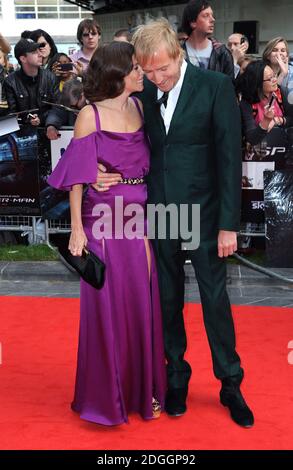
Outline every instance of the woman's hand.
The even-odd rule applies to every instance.
[[[68,248],[72,255],[77,256],[81,256],[82,254],[83,249],[87,244],[88,241],[84,231],[82,227],[77,229],[72,228],[71,234],[70,237],[69,244]]]
[[[83,77],[84,72],[83,71],[83,66],[81,62],[80,61],[76,61],[78,62],[73,63],[73,67],[75,68],[77,76]]]
[[[52,64],[52,71],[57,77],[61,77],[62,76],[62,72],[60,68],[60,64],[57,60],[57,62],[54,62],[53,66]]]
[[[275,124],[274,119],[275,115],[275,111],[273,106],[269,107],[267,104],[264,108],[264,116],[262,120],[259,124],[262,129],[267,131],[268,132],[270,131]]]
[[[279,116],[275,117],[274,116],[273,122],[274,120],[274,124],[277,126],[281,126],[284,125],[285,122],[283,117]]]
[[[268,120],[269,121],[273,120],[275,116],[275,113],[274,106],[269,107],[268,105],[264,107],[264,118]]]
[[[282,74],[282,79],[287,76],[288,72],[288,57],[284,58],[282,58],[279,52],[276,56],[276,59],[278,64],[280,68],[281,76]]]

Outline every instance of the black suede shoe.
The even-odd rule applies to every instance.
[[[169,389],[167,391],[165,403],[165,411],[166,411],[168,415],[176,417],[182,416],[186,411],[186,400],[188,389],[187,387],[183,387],[185,388]]]
[[[228,379],[224,379],[222,382],[222,387],[220,393],[220,401],[223,406],[228,407],[232,418],[234,422],[243,427],[248,428],[252,427],[254,423],[254,417],[252,412],[246,403],[244,399],[240,390],[239,385],[237,385]]]

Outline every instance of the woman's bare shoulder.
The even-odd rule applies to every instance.
[[[77,138],[81,138],[91,134],[92,133],[96,131],[96,125],[94,109],[93,109],[92,105],[86,105],[79,113],[77,118],[76,121],[74,129],[74,137]]]
[[[134,98],[137,102],[143,114],[143,104],[141,100],[137,97],[134,97]]]

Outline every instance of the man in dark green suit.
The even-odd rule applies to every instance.
[[[230,304],[226,290],[226,270],[224,258],[232,254],[237,248],[237,233],[239,229],[241,182],[241,128],[239,111],[231,79],[223,74],[199,69],[185,62],[177,37],[166,20],[157,20],[139,28],[133,38],[137,58],[147,77],[144,90],[140,97],[143,103],[146,127],[151,143],[151,165],[148,180],[148,195],[150,204],[189,204],[200,204],[200,245],[198,249],[189,251],[188,255],[196,272],[201,297],[205,326],[212,355],[214,375],[223,382],[220,394],[220,402],[229,408],[233,421],[245,427],[251,427],[254,422],[253,414],[245,402],[240,390],[243,373],[235,346],[235,334]],[[183,316],[184,296],[184,254],[181,238],[174,240],[168,235],[166,239],[156,239],[154,244],[157,258],[163,317],[164,338],[167,363],[168,389],[166,400],[166,412],[176,417],[186,412],[186,400],[191,369],[189,364],[184,359],[186,340]]]

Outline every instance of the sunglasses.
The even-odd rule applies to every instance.
[[[91,34],[91,36],[95,36],[98,35],[98,32],[91,32],[87,33],[83,33],[82,36],[84,38],[88,38]]]

